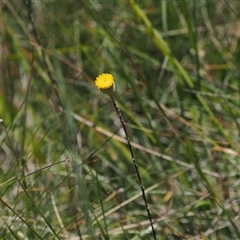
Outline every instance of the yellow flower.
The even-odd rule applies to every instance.
[[[115,89],[115,85],[114,78],[111,74],[105,73],[104,73],[100,75],[96,78],[95,83],[96,87],[100,89],[104,94],[111,95]]]

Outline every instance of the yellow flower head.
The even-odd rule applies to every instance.
[[[114,78],[111,74],[105,73],[104,73],[100,75],[96,78],[95,83],[96,87],[100,89],[104,94],[111,95],[115,90],[115,85]]]

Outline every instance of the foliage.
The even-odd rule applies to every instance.
[[[126,121],[146,193],[158,239],[240,239],[239,206],[240,189],[239,184],[239,119],[240,115],[239,56],[240,23],[238,18],[240,7],[239,1],[165,1],[72,1],[2,1],[1,8],[0,115],[1,120],[0,177],[0,239],[152,239],[152,234],[134,167],[121,125],[109,98],[101,93],[94,85],[95,78],[102,73],[113,74],[116,85],[115,97]]]

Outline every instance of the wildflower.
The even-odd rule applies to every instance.
[[[115,90],[115,85],[114,78],[111,74],[105,73],[104,73],[100,75],[96,78],[95,83],[96,87],[100,89],[103,93],[108,95],[110,96]]]

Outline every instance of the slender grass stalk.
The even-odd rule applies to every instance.
[[[127,142],[131,156],[135,169],[139,183],[142,192],[142,196],[147,212],[148,217],[152,231],[153,236],[155,240],[157,239],[155,230],[152,219],[145,192],[145,190],[139,170],[137,161],[136,161],[132,145],[131,146],[131,141],[130,136],[128,132],[127,127],[121,113],[120,109],[117,104],[113,96],[113,92],[115,91],[115,84],[113,76],[110,74],[102,74],[96,79],[95,83],[98,88],[105,94],[109,96],[112,102],[113,106],[117,113],[125,133]]]

